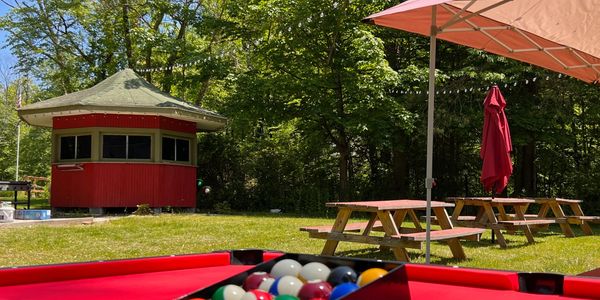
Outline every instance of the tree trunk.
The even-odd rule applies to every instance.
[[[343,142],[336,145],[339,155],[339,162],[338,160],[339,168],[339,201],[350,201],[349,172],[349,167],[350,149],[347,142]],[[344,138],[339,139],[344,141]]]
[[[179,57],[179,51],[174,51],[168,57],[162,89],[163,92],[170,93],[173,81],[173,67],[176,61]],[[186,21],[182,21],[178,34],[175,41],[181,41],[184,39],[186,31],[188,25]]]
[[[129,13],[129,5],[127,0],[121,0],[122,8],[122,14],[123,30],[125,46],[127,62],[127,68],[135,68],[134,61],[132,55],[132,46],[130,34]]]
[[[377,186],[381,186],[381,178],[379,170],[379,163],[380,161],[378,157],[377,148],[375,144],[371,142],[368,142],[367,147],[367,152],[370,170],[370,176],[369,181],[370,179],[371,192],[368,198],[372,199],[377,196],[379,190]]]
[[[406,148],[404,144],[406,141],[406,136],[401,133],[401,137],[392,146],[392,170],[393,182],[391,188],[395,197],[402,198],[408,196],[408,158],[407,154],[405,150]]]
[[[520,147],[520,151],[521,171],[518,177],[517,183],[516,185],[518,194],[523,190],[526,196],[536,196],[536,182],[535,163],[534,165],[535,157],[535,141],[529,141],[527,144]]]

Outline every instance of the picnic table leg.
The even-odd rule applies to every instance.
[[[575,216],[584,216],[584,214],[582,210],[580,205],[578,203],[574,203],[569,205]],[[593,235],[593,231],[589,225],[585,220],[581,220],[582,222],[580,225],[581,228],[586,235]],[[568,221],[566,224],[568,225]]]
[[[382,224],[382,226],[386,235],[391,236],[399,235],[399,231],[394,220],[389,211],[378,211],[377,215]],[[408,254],[404,248],[400,247],[391,247],[392,250],[397,260],[402,261],[409,262],[410,260]]]
[[[525,218],[523,208],[521,205],[514,205],[513,207],[518,220],[525,220]],[[530,225],[524,225],[523,228],[524,233],[527,237],[528,243],[535,243],[534,238],[529,226]]]
[[[542,203],[539,210],[537,215],[537,219],[544,219],[546,218],[548,213],[549,207],[547,203]],[[549,224],[544,224],[546,225],[539,225],[532,228],[531,229],[532,232],[535,233],[540,230],[547,230],[549,226]]]
[[[404,221],[408,212],[405,210],[397,210],[399,211],[395,211],[393,215],[393,219],[396,225],[400,227],[401,228]],[[413,213],[414,215],[414,212]],[[414,223],[414,220],[413,221]]]
[[[539,212],[538,213],[538,218],[543,219],[544,217],[545,219],[550,208],[548,204],[549,203],[543,203],[540,208]]]
[[[399,224],[398,231],[399,233],[401,228],[404,221],[406,217],[407,213],[407,211],[405,210],[397,210],[399,211],[395,211],[392,218],[393,218],[394,222],[396,225],[397,227]],[[390,250],[390,247],[381,245],[379,248],[382,251],[386,251]],[[420,229],[420,225],[419,223],[419,227]]]
[[[331,232],[342,233],[348,221],[352,211],[346,208],[340,208],[333,226]],[[327,240],[322,251],[322,255],[327,255],[332,256],[337,248],[339,241],[331,240]]]
[[[502,220],[509,220],[511,219],[507,214],[503,205],[498,205],[497,207],[499,214],[499,219]],[[508,231],[507,229],[507,233],[512,234],[514,234],[514,230],[513,229],[509,229]]]
[[[506,241],[500,229],[501,228],[495,227],[498,225],[498,221],[495,215],[492,207],[490,203],[484,203],[483,206],[486,220],[491,229],[493,234],[495,233],[497,237],[497,241],[501,248],[506,248],[507,246]]]
[[[417,217],[415,212],[412,210],[411,209],[408,213],[415,226],[416,229],[421,230],[423,230],[422,229],[419,218]],[[398,222],[397,223],[398,225]]]
[[[377,215],[374,213],[372,213],[370,218],[362,234],[364,236],[368,236],[370,233],[373,227],[375,222],[377,219]]]
[[[549,207],[550,207],[556,219],[562,219],[566,220],[566,216],[559,203],[555,201],[553,201],[549,203]],[[566,237],[573,237],[575,236],[568,222],[563,222],[565,223],[559,223],[561,229]]]
[[[458,224],[458,220],[464,206],[464,202],[462,201],[456,201],[454,210],[452,216],[451,221],[457,224]]]
[[[433,210],[436,217],[441,228],[442,229],[452,229],[453,226],[446,211],[444,207],[434,207]],[[453,238],[446,241],[452,253],[454,258],[459,259],[466,259],[466,254],[465,256],[464,250],[458,238]]]

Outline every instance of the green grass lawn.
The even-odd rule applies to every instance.
[[[0,228],[0,238],[3,248],[0,254],[0,267],[68,262],[207,252],[215,250],[249,248],[273,249],[291,252],[318,254],[324,244],[323,240],[309,239],[307,233],[298,231],[300,226],[332,224],[333,219],[300,217],[267,214],[257,215],[163,214],[159,216],[135,217],[125,217],[101,224],[53,227],[39,226],[24,228]],[[506,234],[509,248],[503,249],[490,243],[489,229],[480,242],[464,241],[463,245],[468,259],[461,261],[454,260],[446,244],[432,243],[432,262],[440,264],[537,272],[552,272],[575,274],[600,266],[600,227],[594,227],[596,236],[583,236],[578,226],[573,226],[577,234],[576,238],[565,238],[557,225],[549,231],[536,234],[536,244],[528,245],[524,236],[520,234]],[[336,255],[385,259],[394,259],[390,252],[381,252],[374,246],[351,243],[340,243]],[[412,262],[424,262],[424,252],[410,249]]]

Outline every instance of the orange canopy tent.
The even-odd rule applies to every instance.
[[[435,70],[436,40],[440,39],[467,46],[535,65],[574,77],[589,83],[598,83],[600,76],[600,34],[596,33],[600,25],[600,0],[415,0],[410,0],[368,17],[364,21],[378,25],[420,34],[430,37],[430,56],[427,145],[426,187],[427,191],[427,201],[431,202],[431,190],[433,186],[432,169],[434,104],[435,92]],[[427,209],[426,246],[426,263],[430,261],[430,222],[431,210],[429,204]]]

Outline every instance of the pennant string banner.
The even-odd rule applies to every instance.
[[[437,95],[472,93],[473,92],[486,92],[492,84],[485,85],[466,87],[457,88],[452,86],[444,87],[439,88],[435,93]],[[523,79],[507,82],[496,84],[501,88],[505,90],[509,90],[518,86],[524,86],[528,85],[532,83],[538,82],[538,77],[537,77]],[[396,88],[392,88],[387,91],[391,94],[406,95],[412,95],[429,94],[429,91],[424,88],[418,88],[406,89]],[[555,77],[548,75],[539,79],[547,81]],[[557,74],[555,78],[561,79],[563,78],[563,74]]]

